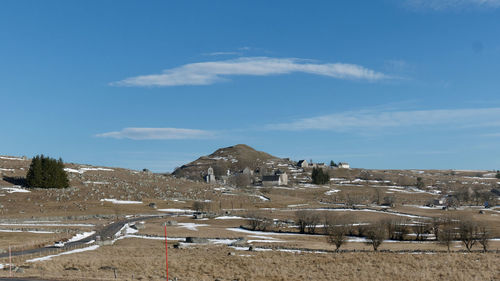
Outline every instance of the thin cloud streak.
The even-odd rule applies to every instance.
[[[210,56],[216,56],[233,55],[241,55],[241,52],[227,51],[228,52],[219,51],[221,52],[216,52],[206,53],[203,55]]]
[[[355,64],[335,63],[314,63],[309,60],[290,58],[250,57],[244,57],[230,60],[193,63],[184,65],[176,68],[168,69],[159,74],[145,75],[127,78],[120,81],[111,83],[111,85],[118,86],[135,86],[144,87],[153,86],[160,87],[190,85],[208,85],[227,80],[226,76],[260,76],[281,75],[295,73],[305,73],[329,77],[339,79],[346,79],[374,81],[391,78],[390,76]]]
[[[500,0],[407,0],[406,2],[410,7],[418,9],[428,9],[435,10],[440,11],[438,10],[460,9],[469,7],[478,8],[496,8],[500,7]]]
[[[296,120],[288,123],[274,124],[267,125],[265,129],[272,130],[299,131],[308,130],[338,131],[339,132],[354,131],[363,132],[391,128],[419,126],[433,126],[452,125],[459,128],[470,127],[483,127],[485,123],[494,126],[500,124],[496,123],[487,123],[492,120],[496,120],[500,118],[500,108],[484,108],[480,109],[462,109],[440,110],[391,111],[387,112],[365,110],[361,111],[353,111]]]
[[[171,140],[194,139],[205,139],[212,138],[215,136],[214,132],[202,130],[193,129],[173,128],[125,128],[120,131],[116,131],[98,134],[97,133],[96,137],[107,138],[124,139],[141,140]]]

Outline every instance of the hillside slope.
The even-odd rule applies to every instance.
[[[281,163],[289,165],[290,161],[286,159],[282,159],[264,152],[258,151],[247,145],[243,144],[238,144],[238,145],[222,148],[207,156],[203,156],[194,161],[182,166],[174,171],[173,174],[177,177],[183,177],[195,180],[202,180],[204,175],[206,175],[209,167],[212,167],[216,176],[218,177],[226,174],[228,169],[231,172],[235,172],[240,171],[248,167],[253,170],[259,169],[264,170],[271,166],[275,166]]]

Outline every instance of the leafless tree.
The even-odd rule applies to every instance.
[[[255,230],[260,230],[265,231],[271,225],[271,221],[267,218],[263,216],[259,213],[254,211],[249,211],[251,212],[248,212],[246,216],[247,216],[250,228],[250,229]]]
[[[306,228],[308,232],[308,233],[313,234],[316,232],[317,225],[320,223],[321,219],[318,213],[316,212],[310,212],[308,216],[307,224]]]
[[[465,219],[461,221],[460,221],[458,225],[458,234],[460,241],[462,241],[468,251],[470,252],[472,247],[478,242],[479,227],[477,223],[471,219]]]
[[[317,224],[319,224],[321,220],[321,218],[317,212],[310,211],[306,210],[300,210],[296,212],[296,219],[300,233],[305,233],[306,231],[309,233],[314,234],[316,231]]]
[[[393,207],[394,206],[396,201],[394,196],[387,196],[383,198],[383,205],[385,206],[389,206]]]
[[[387,229],[385,225],[381,222],[377,222],[369,226],[366,230],[366,238],[370,240],[366,243],[372,246],[374,251],[378,251],[379,246],[380,246],[387,237]]]
[[[450,216],[446,216],[442,218],[439,230],[439,242],[444,245],[447,246],[448,252],[450,252],[450,247],[453,242],[457,237],[457,231],[456,229],[458,220]]]
[[[196,212],[202,212],[206,210],[208,206],[207,202],[199,201],[194,201],[192,207]]]
[[[479,225],[478,240],[478,241],[481,245],[483,248],[483,252],[487,252],[489,245],[489,241],[491,237],[491,233],[487,225],[483,223]]]
[[[251,179],[250,175],[240,173],[232,177],[231,181],[233,182],[236,187],[240,187],[241,188],[246,187],[251,184]]]
[[[340,248],[345,242],[347,240],[347,236],[351,230],[351,225],[352,221],[351,221],[345,216],[330,216],[326,225],[327,239],[328,242],[336,246],[336,251],[338,252]]]
[[[439,241],[439,235],[440,227],[442,223],[442,222],[441,218],[437,217],[433,217],[432,220],[430,227],[431,231],[434,235],[435,236],[435,240]]]
[[[295,214],[298,227],[300,233],[305,233],[305,231],[307,224],[308,216],[308,212],[304,210],[300,210],[295,213]]]
[[[395,240],[400,240],[400,241],[404,240],[404,238],[409,232],[409,226],[408,228],[409,220],[407,219],[386,219],[381,221],[381,222],[384,226],[386,229],[388,238]]]
[[[422,221],[417,221],[412,227],[413,232],[417,235],[416,236],[415,240],[419,241],[420,240],[424,240],[423,235],[429,232],[429,224]]]

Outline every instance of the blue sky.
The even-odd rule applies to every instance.
[[[166,171],[224,146],[243,143],[278,156],[326,162],[330,160],[350,162],[353,167],[380,168],[500,169],[500,0],[397,0],[359,1],[16,1],[0,2],[0,89],[1,123],[0,154],[33,156],[42,153],[72,162]]]

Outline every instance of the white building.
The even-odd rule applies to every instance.
[[[339,164],[338,162],[338,168],[343,168],[348,169],[350,168],[349,164],[344,162],[340,162]]]

